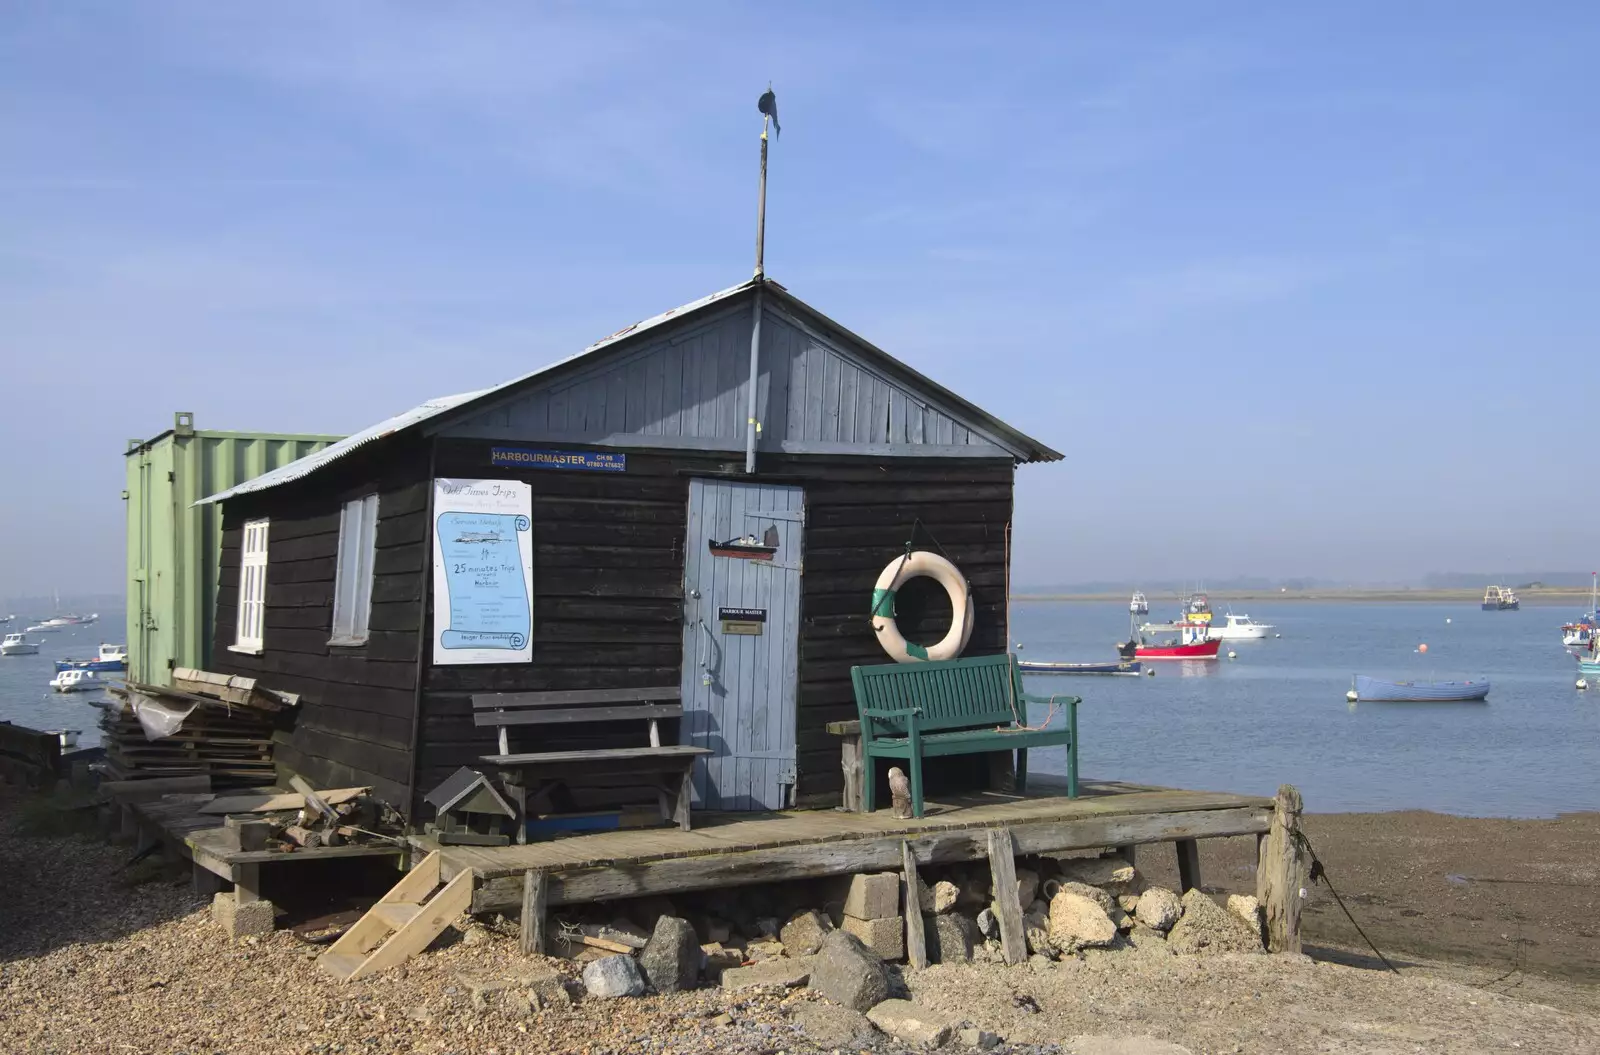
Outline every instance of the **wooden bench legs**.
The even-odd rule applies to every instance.
[[[681,767],[670,771],[644,772],[644,779],[635,784],[646,783],[654,788],[662,820],[676,824],[683,831],[690,831],[693,784],[694,757],[681,759]],[[515,844],[527,843],[527,823],[531,813],[537,813],[548,809],[552,795],[562,781],[554,778],[540,778],[530,773],[502,770],[501,781],[507,799],[516,811]],[[605,771],[596,769],[597,776]]]

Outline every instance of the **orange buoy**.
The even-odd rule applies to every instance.
[[[1421,643],[1418,648],[1418,652],[1422,653],[1426,653],[1428,650],[1428,645],[1425,643]]]

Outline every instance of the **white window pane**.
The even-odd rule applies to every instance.
[[[373,568],[378,495],[371,495],[345,503],[342,507],[337,559],[332,639],[342,643],[359,643],[367,638]]]

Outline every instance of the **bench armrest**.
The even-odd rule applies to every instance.
[[[1019,700],[1028,703],[1047,705],[1052,703],[1075,707],[1083,701],[1080,697],[1063,695],[1045,696],[1024,693],[1017,696]]]

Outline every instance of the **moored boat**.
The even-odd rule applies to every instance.
[[[89,670],[99,672],[121,672],[127,670],[127,647],[120,644],[100,644],[96,658],[78,660],[72,658],[55,661],[55,668],[57,672],[75,669]]]
[[[1163,642],[1149,642],[1139,639],[1134,650],[1135,658],[1142,660],[1216,659],[1222,642],[1209,636],[1211,628],[1209,622],[1197,622],[1186,619],[1170,626],[1179,636]]]
[[[1491,585],[1486,588],[1481,606],[1482,610],[1491,611],[1520,610],[1520,600],[1512,588],[1495,585]]]
[[[39,644],[27,640],[25,633],[12,633],[6,635],[0,643],[0,655],[8,656],[37,654],[39,650]]]
[[[1091,662],[1059,662],[1018,660],[1018,668],[1022,673],[1033,674],[1068,675],[1140,675],[1143,666],[1138,661]]]
[[[88,670],[73,669],[59,672],[48,684],[58,692],[62,693],[93,690],[100,687],[101,683],[96,672]]]
[[[1214,640],[1254,640],[1266,638],[1274,628],[1271,624],[1256,623],[1247,615],[1236,615],[1230,611],[1226,615],[1224,625],[1219,626],[1213,623],[1209,636]]]
[[[1563,646],[1572,647],[1582,647],[1590,645],[1600,633],[1600,603],[1597,603],[1597,593],[1600,593],[1600,573],[1592,573],[1590,610],[1575,621],[1562,625]]]
[[[1149,604],[1145,595],[1140,591],[1134,591],[1130,600],[1129,609],[1130,613],[1134,615],[1144,615],[1149,613]]]
[[[1457,681],[1417,682],[1393,682],[1357,674],[1353,680],[1353,699],[1360,702],[1463,702],[1485,700],[1490,690],[1490,682],[1486,679]]]

